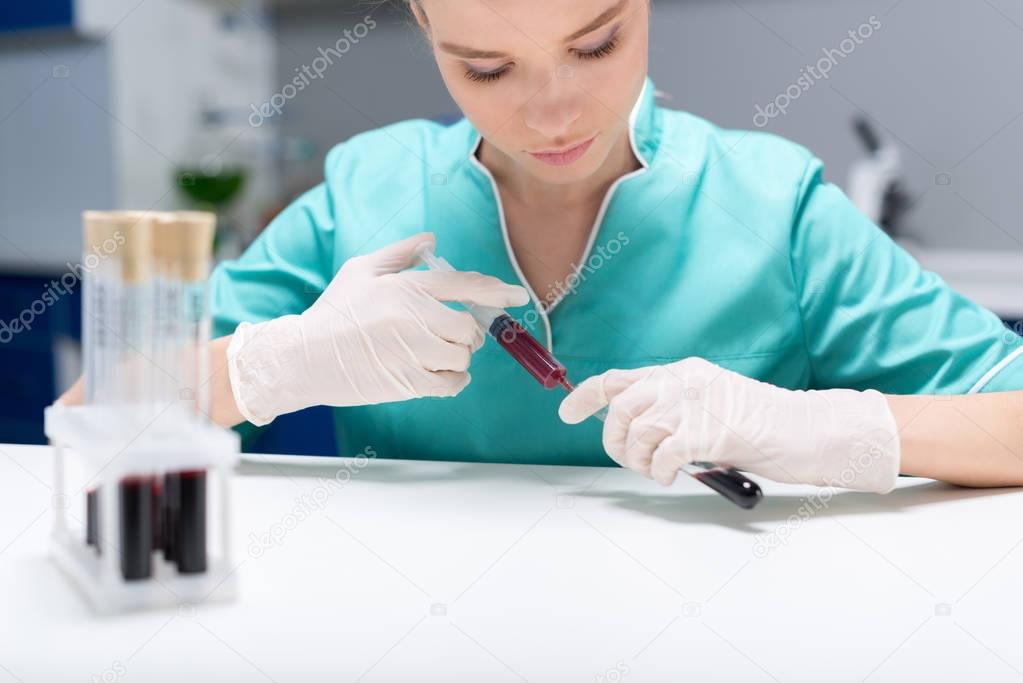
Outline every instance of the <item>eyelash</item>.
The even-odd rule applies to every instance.
[[[573,50],[577,57],[584,60],[591,59],[599,59],[608,56],[617,48],[619,39],[618,35],[614,34],[602,45],[594,49],[586,51]]]
[[[470,69],[465,69],[465,77],[471,81],[481,83],[485,83],[498,80],[508,69],[510,67],[504,67],[495,71],[487,72],[480,72]]]
[[[616,33],[610,37],[605,43],[594,49],[588,51],[572,50],[576,57],[583,60],[587,60],[600,59],[609,56],[618,47],[619,37]],[[489,72],[480,72],[470,69],[466,69],[464,75],[468,80],[479,83],[487,83],[495,81],[500,78],[509,70],[510,66],[506,66],[497,70]]]

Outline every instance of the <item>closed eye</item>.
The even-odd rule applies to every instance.
[[[483,83],[496,81],[510,69],[510,65],[506,65],[498,69],[484,72],[467,67],[464,73],[465,77],[470,81]]]
[[[589,59],[599,59],[608,56],[617,48],[619,41],[619,36],[615,32],[607,41],[595,48],[588,50],[581,50],[577,49],[571,50],[578,58],[586,60]]]

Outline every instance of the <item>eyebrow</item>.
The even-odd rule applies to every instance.
[[[568,43],[589,33],[603,26],[608,23],[620,14],[630,0],[619,0],[616,4],[607,9],[583,27],[565,38],[563,42]],[[442,41],[438,46],[445,51],[460,57],[470,59],[497,59],[507,57],[507,53],[491,50],[483,50]]]
[[[628,0],[619,0],[617,3],[603,12],[585,26],[567,37],[564,42],[570,42],[587,34],[603,26],[620,14],[627,4]]]

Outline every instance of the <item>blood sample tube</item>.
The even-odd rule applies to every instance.
[[[126,476],[119,482],[120,506],[120,537],[122,574],[125,580],[137,580],[151,577],[152,571],[151,559],[153,548],[152,511],[152,477]]]
[[[161,477],[157,476],[152,478],[151,483],[151,520],[154,550],[162,550],[163,546],[163,529],[162,516],[163,482]]]
[[[87,491],[86,496],[86,544],[95,547],[98,553],[100,550],[100,545],[98,541],[99,519],[99,492],[96,487]]]
[[[177,212],[163,216],[155,225],[159,304],[163,309],[155,316],[172,340],[168,348],[161,348],[160,356],[169,356],[178,384],[170,386],[172,399],[179,403],[193,419],[208,421],[209,407],[209,365],[207,344],[210,335],[206,280],[209,272],[216,216],[205,212]],[[169,503],[166,509],[170,517],[164,553],[176,563],[180,574],[198,573],[207,571],[207,480],[206,470],[182,470],[166,477],[164,494]],[[163,387],[160,393],[165,393],[168,387]]]
[[[178,533],[178,518],[180,510],[180,485],[181,481],[179,473],[167,473],[164,478],[162,502],[161,506],[162,510],[161,520],[162,524],[162,549],[164,557],[167,561],[174,561],[176,557],[176,552]]]
[[[743,509],[751,509],[759,503],[763,495],[759,486],[747,478],[734,468],[712,467],[703,471],[692,472],[692,476]]]
[[[177,525],[177,539],[175,558],[179,573],[198,573],[205,572],[207,568],[206,529],[207,518],[206,509],[207,487],[205,470],[188,470],[179,473],[180,489],[180,504]]]

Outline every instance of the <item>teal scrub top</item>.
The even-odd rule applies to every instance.
[[[566,367],[573,382],[613,368],[634,368],[699,356],[745,375],[786,388],[872,388],[889,394],[956,394],[1023,389],[1020,340],[995,315],[949,288],[855,209],[839,188],[823,180],[821,162],[800,146],[766,133],[722,130],[690,114],[658,107],[649,79],[629,118],[630,142],[642,168],[618,180],[609,190],[578,268],[573,290],[545,314],[531,289],[532,304],[511,311]],[[230,334],[241,321],[258,322],[308,308],[346,260],[427,229],[437,233],[437,252],[461,270],[482,272],[529,288],[512,254],[494,181],[476,157],[481,135],[464,119],[448,127],[424,120],[407,121],[361,134],[334,148],[325,159],[325,180],[286,208],[239,259],[221,264],[211,277],[215,336]],[[567,465],[613,465],[602,449],[599,421],[569,427],[557,417],[562,390],[545,390],[491,339],[472,357],[470,385],[457,396],[334,409],[340,455],[353,455],[371,446],[380,457]]]

